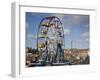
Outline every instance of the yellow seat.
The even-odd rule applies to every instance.
[[[41,26],[50,27],[48,23],[44,22],[46,23],[42,23]]]
[[[43,43],[39,43],[38,46],[38,48],[44,48],[45,46],[45,44]]]
[[[47,34],[47,30],[42,30],[41,33],[46,34]]]
[[[45,33],[44,35],[40,35],[37,37],[42,38],[47,38],[48,37]]]

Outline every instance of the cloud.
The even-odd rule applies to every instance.
[[[27,34],[27,38],[36,39],[37,37],[37,35],[31,34]]]
[[[82,32],[82,37],[84,37],[88,38],[89,36],[89,32],[84,32],[83,34]]]
[[[64,35],[69,35],[70,33],[70,29],[65,28],[64,31]]]
[[[33,34],[27,34],[28,39],[29,38],[33,38]]]
[[[86,32],[82,33],[81,37],[82,36],[84,41],[89,42],[89,32]]]
[[[79,26],[89,29],[89,24],[82,24]]]
[[[75,15],[71,16],[71,22],[75,23],[76,24],[80,24],[78,23],[84,24],[88,24],[89,22],[89,17],[85,15]]]
[[[89,42],[89,38],[86,38],[85,41]]]
[[[82,27],[88,27],[89,25],[89,16],[87,15],[77,15],[73,14],[69,14],[65,16],[63,21],[64,25],[71,26],[76,25],[80,25]]]

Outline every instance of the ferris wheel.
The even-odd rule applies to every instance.
[[[51,17],[46,17],[42,19],[40,23],[38,28],[37,41],[37,47],[39,54],[40,58],[39,56],[39,60],[43,62],[44,63],[59,63],[63,62],[64,58],[64,32],[62,24],[59,18],[55,16],[49,16]]]

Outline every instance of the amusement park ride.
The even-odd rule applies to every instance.
[[[65,64],[64,59],[64,32],[62,24],[59,18],[55,16],[49,16],[51,17],[46,17],[42,19],[40,23],[38,28],[37,41],[37,49],[39,54],[38,63],[40,65],[56,65]]]

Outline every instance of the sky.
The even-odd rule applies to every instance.
[[[25,14],[26,20],[25,19],[26,27],[26,47],[37,48],[37,38],[36,38],[39,25],[40,21],[45,17],[50,16],[55,16],[59,18],[61,22],[64,29],[64,34],[65,48],[68,49],[66,48],[70,49],[71,47],[71,41],[72,43],[72,47],[75,48],[79,48],[84,49],[89,48],[89,32],[90,34],[89,29],[89,15],[85,15],[73,14],[64,14],[48,13],[40,13],[26,12],[26,16]]]

